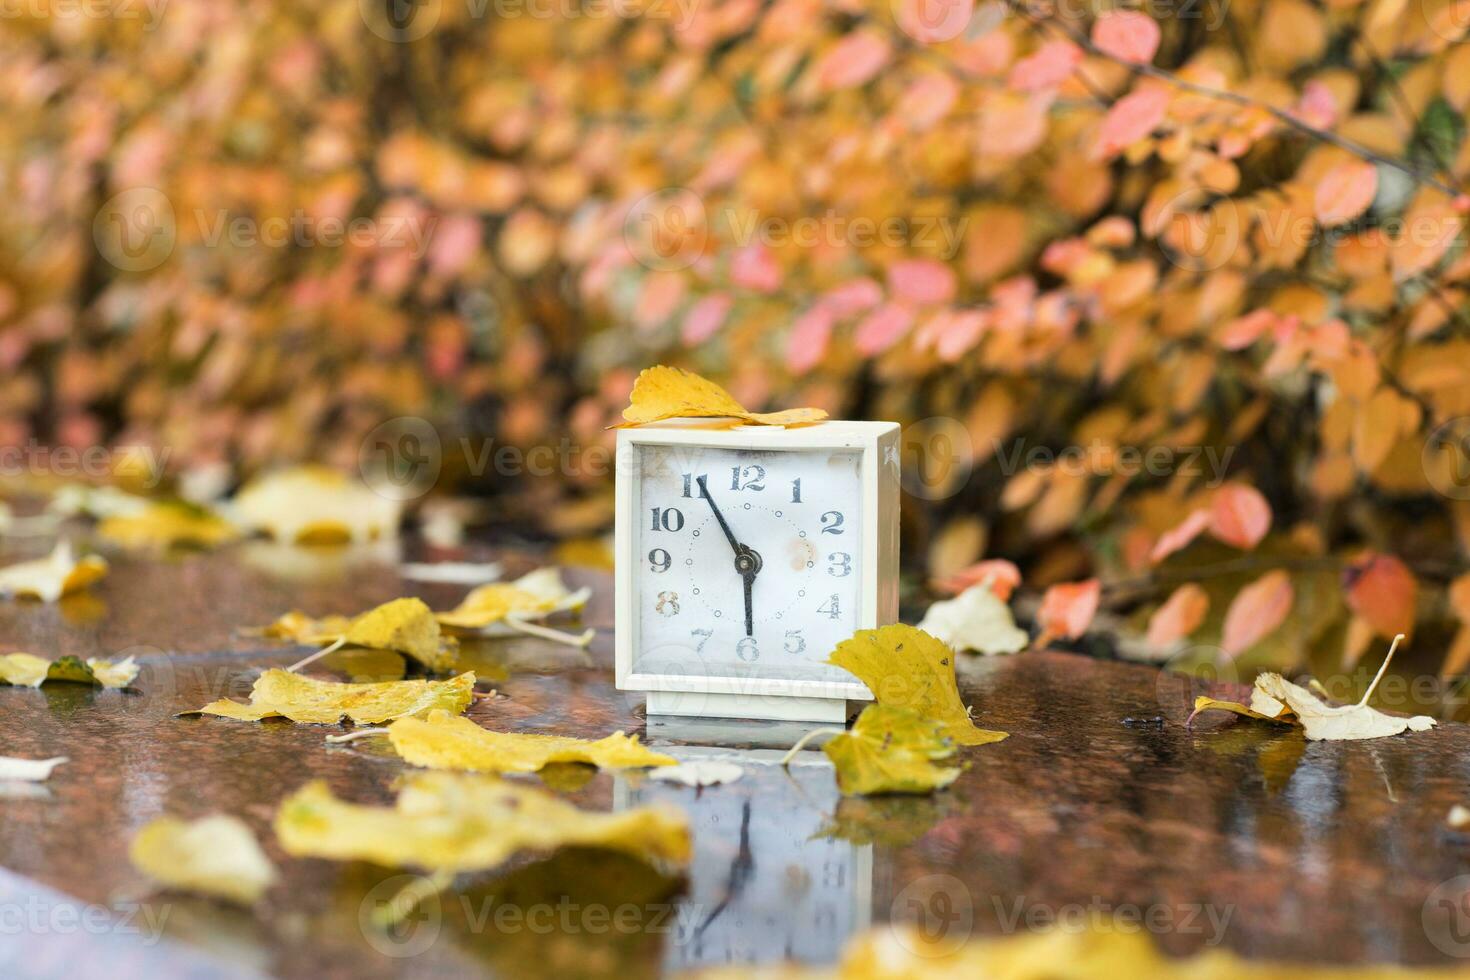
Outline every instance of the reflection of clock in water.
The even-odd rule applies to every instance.
[[[694,843],[689,891],[681,900],[674,926],[664,940],[664,968],[671,973],[701,966],[794,960],[812,963],[835,963],[850,937],[868,927],[871,919],[872,847],[824,835],[827,814],[834,811],[839,801],[830,765],[817,752],[784,770],[777,764],[783,752],[766,750],[739,752],[728,749],[686,747],[666,750],[685,761],[703,757],[738,762],[745,770],[739,781],[699,791],[644,779],[635,788],[628,776],[616,776],[613,802],[618,809],[657,802],[677,806],[688,815]]]

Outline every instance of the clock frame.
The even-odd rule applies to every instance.
[[[898,620],[899,500],[900,487],[899,426],[891,422],[831,421],[793,428],[748,425],[730,429],[708,428],[708,420],[671,420],[665,423],[619,430],[617,438],[615,560],[615,671],[618,690],[646,693],[649,715],[788,720],[842,723],[848,716],[848,701],[872,701],[872,693],[860,682],[762,676],[759,662],[750,664],[738,677],[696,673],[651,673],[634,671],[639,635],[638,523],[641,518],[641,455],[645,447],[680,447],[772,452],[848,451],[859,455],[860,547],[857,629],[875,628]]]

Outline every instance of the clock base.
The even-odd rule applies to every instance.
[[[821,722],[844,725],[848,717],[848,700],[839,698],[802,697],[651,691],[647,695],[647,715],[671,715],[687,717]]]

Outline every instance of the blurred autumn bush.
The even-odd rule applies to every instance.
[[[371,2],[16,0],[0,19],[0,361],[6,370],[0,413],[3,442],[166,446],[173,470],[224,462],[242,473],[283,458],[354,464],[365,433],[394,415],[431,418],[443,438],[445,478],[513,492],[506,504],[587,530],[606,520],[607,472],[573,464],[541,480],[478,472],[459,444],[603,446],[639,367],[677,362],[725,382],[746,405],[820,405],[838,416],[928,420],[909,431],[908,556],[954,588],[979,557],[1014,559],[1028,588],[1101,576],[1103,613],[1147,655],[1168,656],[1186,635],[1264,664],[1353,662],[1383,636],[1418,625],[1453,672],[1470,661],[1470,581],[1461,577],[1470,543],[1470,347],[1461,187],[1470,162],[1463,112],[1470,99],[1470,0],[1158,0],[1137,4],[974,4],[965,0],[434,0]],[[1049,632],[1070,636],[1089,624],[1070,607]]]

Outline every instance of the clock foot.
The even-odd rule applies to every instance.
[[[848,701],[840,698],[753,696],[747,695],[649,691],[647,697],[647,715],[672,715],[689,717],[794,721],[809,721],[844,724],[848,717]]]

